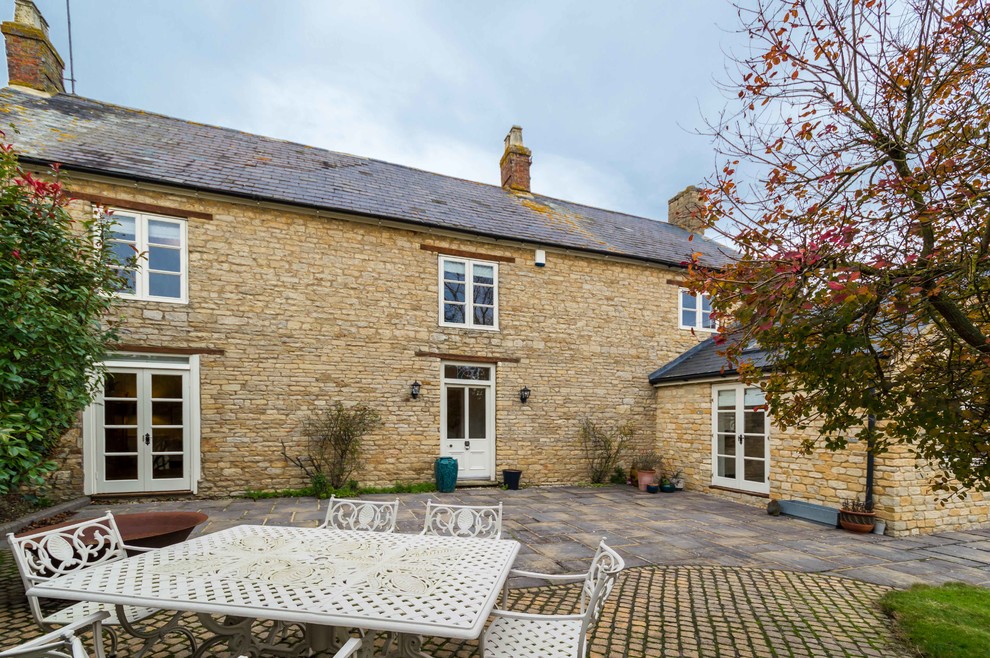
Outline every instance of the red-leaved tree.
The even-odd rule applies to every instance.
[[[733,101],[711,128],[725,167],[710,180],[706,195],[708,223],[734,244],[741,257],[719,271],[693,266],[695,290],[711,292],[725,350],[746,381],[759,381],[765,374],[746,364],[743,350],[754,341],[767,351],[775,367],[765,383],[771,413],[782,426],[819,426],[822,445],[840,450],[871,414],[881,421],[868,441],[878,453],[900,442],[945,471],[936,484],[951,491],[990,488],[990,162],[990,7],[983,1],[893,0],[761,0],[738,8],[750,46],[746,54],[736,58],[738,77],[731,85]]]

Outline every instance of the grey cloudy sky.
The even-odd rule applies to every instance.
[[[709,139],[691,134],[724,103],[712,79],[724,79],[725,49],[734,47],[736,14],[727,0],[647,0],[614,2],[563,0],[466,2],[462,1],[144,0],[71,0],[77,93],[100,100],[402,164],[497,185],[502,141],[510,125],[519,124],[534,155],[533,192],[657,218],[666,216],[666,200],[685,186],[702,180],[715,167]],[[53,42],[68,61],[65,0],[35,0],[50,24]],[[3,2],[5,21],[13,15],[13,1]]]

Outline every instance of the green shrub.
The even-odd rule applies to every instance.
[[[628,473],[624,468],[620,466],[616,466],[610,478],[610,484],[626,484],[628,481]]]
[[[74,423],[77,415],[94,397],[101,382],[102,365],[109,347],[117,338],[117,323],[108,316],[115,303],[114,293],[125,284],[117,269],[121,264],[133,266],[136,256],[120,264],[108,243],[114,220],[104,213],[75,224],[65,209],[69,197],[57,179],[43,180],[19,170],[16,156],[10,145],[0,144],[0,495],[25,486],[44,487],[46,475],[56,467],[50,458],[62,434]]]

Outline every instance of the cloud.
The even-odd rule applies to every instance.
[[[402,103],[385,102],[374,89],[345,89],[325,81],[309,77],[275,78],[258,75],[240,85],[241,97],[234,102],[225,123],[243,130],[360,156],[378,159],[469,180],[498,185],[502,135],[479,135],[476,143],[436,132],[430,128],[409,120]],[[563,199],[611,209],[621,209],[633,195],[631,187],[620,175],[604,171],[588,162],[547,152],[535,152],[532,174],[534,192]]]

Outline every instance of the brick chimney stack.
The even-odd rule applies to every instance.
[[[667,222],[695,234],[704,235],[704,221],[700,214],[704,206],[701,201],[699,187],[689,186],[668,201],[668,215]]]
[[[501,173],[501,186],[508,191],[530,192],[530,168],[532,161],[530,150],[523,145],[522,128],[518,126],[513,126],[505,138],[505,151],[500,161]]]
[[[50,94],[64,93],[63,74],[65,65],[49,39],[47,23],[32,0],[15,0],[14,20],[1,23],[0,30],[5,37],[9,85],[30,88]]]

